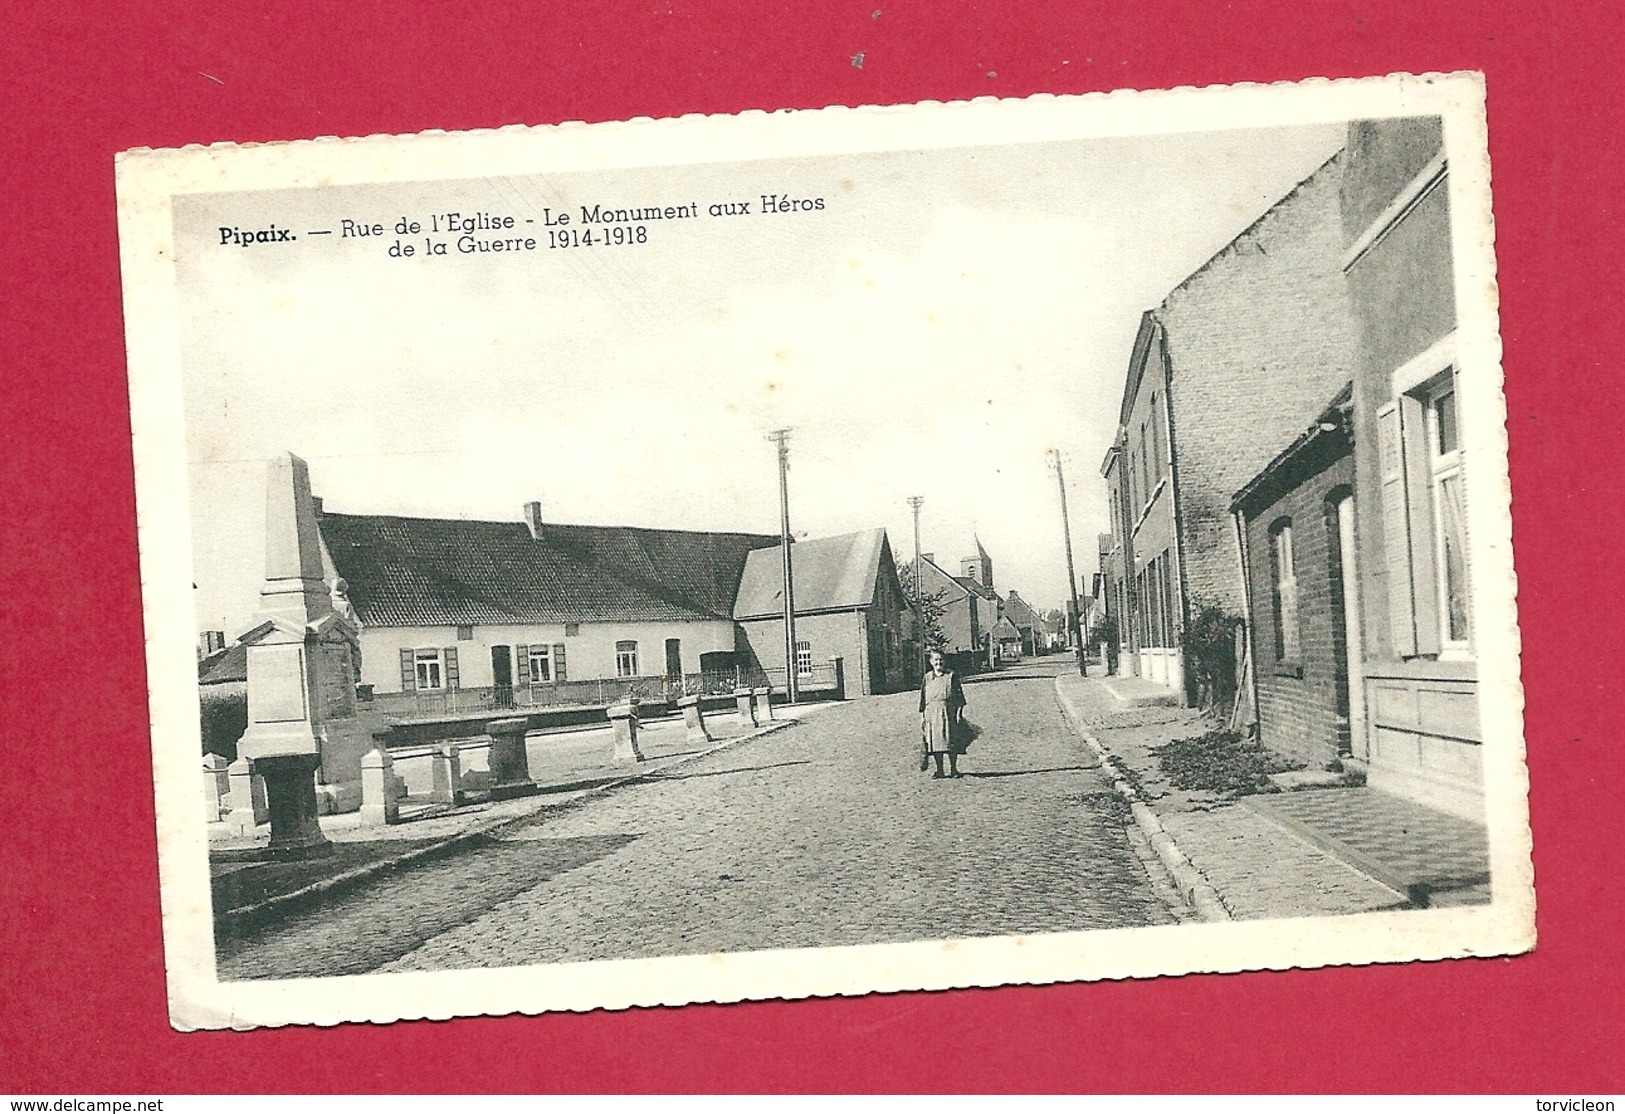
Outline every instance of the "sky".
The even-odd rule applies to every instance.
[[[790,427],[790,520],[796,536],[825,536],[884,525],[900,561],[914,551],[909,495],[922,495],[921,547],[954,573],[978,536],[993,560],[997,586],[1044,608],[1062,606],[1068,586],[1058,484],[1047,453],[1061,453],[1077,572],[1086,591],[1108,515],[1098,467],[1112,436],[1138,318],[1336,151],[1346,130],[1340,124],[432,182],[177,197],[174,208],[182,370],[198,627],[235,635],[251,625],[262,573],[266,461],[289,450],[309,461],[314,489],[331,511],[516,521],[532,499],[550,521],[778,533],[779,512],[773,429]],[[421,234],[396,237],[395,223],[452,211],[514,217],[514,235],[541,238],[538,251],[460,254],[424,257]],[[692,201],[698,218],[649,222],[644,243],[548,249],[544,220],[566,212],[581,232],[581,208],[681,205]],[[223,242],[223,229],[274,225],[295,231],[296,241],[245,247]],[[764,193],[823,200],[822,209],[763,214],[759,197]],[[750,199],[749,215],[709,216],[710,203]],[[343,236],[343,221],[384,227],[378,236]],[[419,245],[414,258],[389,257],[396,240]]]

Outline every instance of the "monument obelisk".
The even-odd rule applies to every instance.
[[[250,759],[265,783],[271,828],[270,851],[286,857],[309,857],[329,853],[332,847],[319,827],[316,771],[321,768],[327,721],[354,716],[357,632],[352,622],[334,610],[328,585],[324,581],[318,527],[306,461],[288,452],[272,460],[268,468],[264,582],[260,593],[259,626],[243,640],[247,643],[248,726],[239,744],[239,755]]]

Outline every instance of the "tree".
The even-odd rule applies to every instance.
[[[913,577],[906,576],[901,578],[904,598],[911,612],[919,616],[921,623],[921,640],[925,648],[945,649],[948,640],[942,626],[942,620],[946,612],[946,588],[940,588],[933,592],[923,593],[920,599],[916,600]]]

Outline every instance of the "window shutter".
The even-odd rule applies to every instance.
[[[515,650],[518,661],[518,680],[520,685],[527,685],[531,684],[530,667],[530,647],[526,645],[518,645]]]
[[[457,652],[456,647],[448,647],[442,650],[444,664],[446,688],[454,690],[460,688]]]
[[[1390,636],[1394,652],[1402,658],[1417,654],[1410,518],[1406,486],[1404,441],[1400,407],[1395,400],[1377,411],[1379,465]]]
[[[406,692],[415,691],[415,673],[414,650],[402,648],[399,652],[399,656],[401,675],[401,691]]]
[[[555,682],[564,682],[567,678],[565,659],[566,648],[564,643],[557,643],[552,646],[554,678]]]
[[[1440,605],[1434,545],[1433,501],[1431,451],[1426,431],[1425,404],[1415,396],[1401,396],[1398,400],[1407,480],[1406,491],[1408,505],[1417,653],[1423,655],[1437,654],[1440,649]]]

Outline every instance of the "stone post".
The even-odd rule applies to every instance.
[[[496,800],[528,794],[535,791],[537,787],[530,775],[526,745],[526,732],[530,723],[526,717],[516,717],[491,721],[486,728],[492,739],[489,751],[489,767],[492,780],[489,798]]]
[[[752,689],[743,687],[735,690],[734,694],[738,716],[741,724],[747,728],[755,728],[757,724],[753,699]]]
[[[771,698],[771,686],[759,686],[752,689],[753,696],[759,718],[771,723],[775,718]]]
[[[638,709],[635,703],[629,702],[610,706],[606,711],[613,726],[613,742],[612,761],[616,763],[641,762],[644,758],[638,744]]]
[[[229,811],[230,782],[227,762],[222,756],[210,753],[203,757],[203,780],[207,823],[219,822]]]
[[[454,740],[445,740],[436,744],[432,757],[432,786],[431,799],[438,803],[457,805],[462,804],[463,796],[459,744]]]
[[[362,804],[360,812],[361,823],[365,825],[384,825],[397,823],[399,819],[399,808],[397,796],[397,785],[393,770],[393,760],[386,749],[378,747],[364,755],[361,762],[362,780]]]
[[[248,835],[270,818],[266,797],[266,787],[260,773],[249,759],[241,757],[228,766],[230,806],[227,822],[238,835]]]
[[[846,683],[844,669],[844,658],[838,656],[831,658],[831,660],[835,681],[835,700],[842,701],[846,700]]]
[[[686,737],[689,742],[702,743],[710,743],[712,739],[705,724],[704,713],[700,703],[701,699],[699,693],[681,697],[677,703],[682,712],[686,729]]]

